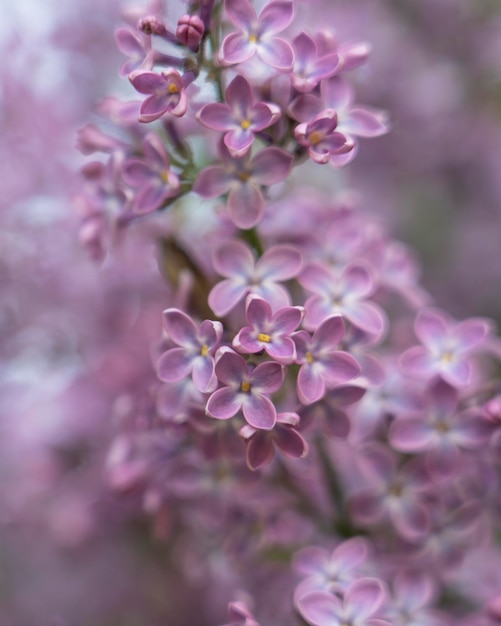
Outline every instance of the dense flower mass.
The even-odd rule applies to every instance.
[[[350,39],[363,22],[357,19],[350,29],[330,22],[328,0],[151,0],[148,5],[129,7],[115,33],[123,95],[102,100],[93,119],[78,132],[77,144],[86,158],[74,203],[80,215],[79,240],[100,265],[101,290],[91,296],[95,267],[54,287],[44,274],[47,261],[29,268],[29,276],[42,274],[43,291],[62,292],[75,311],[58,325],[40,306],[38,334],[25,333],[19,346],[42,336],[54,361],[60,359],[66,369],[64,380],[47,380],[48,389],[68,388],[63,400],[73,407],[71,424],[61,424],[55,407],[41,410],[31,396],[12,411],[20,420],[4,431],[30,456],[27,468],[9,458],[7,504],[0,512],[0,526],[27,519],[36,529],[46,527],[60,546],[76,554],[95,541],[113,571],[104,575],[110,604],[98,616],[91,601],[82,619],[93,626],[152,624],[214,626],[492,626],[501,623],[501,550],[499,543],[501,420],[500,344],[493,321],[475,313],[449,315],[420,284],[420,265],[411,248],[391,237],[374,202],[347,190],[346,173],[383,152],[391,116],[382,110],[385,85],[370,93],[359,69],[369,62],[370,45]],[[4,352],[34,379],[45,373],[28,348],[19,358],[15,341]],[[129,582],[121,558],[129,550],[133,561],[151,563],[151,576]],[[14,310],[30,316],[33,307],[15,299],[7,289],[8,305],[0,318],[8,330]],[[72,621],[51,608],[50,623],[65,624]],[[363,180],[369,186],[379,174],[369,166]],[[397,171],[399,158],[392,154],[388,169]],[[19,382],[12,375],[5,398]],[[402,14],[415,10],[402,0]]]

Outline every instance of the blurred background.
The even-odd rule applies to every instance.
[[[11,4],[3,0],[0,30],[0,183],[0,624],[17,626],[186,625],[193,593],[210,596],[210,584],[202,580],[180,581],[177,573],[166,568],[167,551],[148,539],[142,519],[133,520],[109,494],[101,474],[114,423],[136,409],[137,391],[154,383],[149,347],[159,334],[166,293],[147,232],[139,230],[101,266],[92,262],[77,241],[79,217],[72,200],[80,185],[77,170],[82,161],[75,148],[75,130],[93,118],[92,105],[109,93],[132,93],[117,72],[123,59],[113,40],[123,6],[118,0],[20,0]],[[353,74],[360,102],[390,111],[393,130],[388,136],[363,144],[358,157],[343,175],[346,184],[362,193],[362,204],[382,220],[392,235],[413,246],[423,265],[423,283],[438,304],[459,318],[481,314],[501,321],[501,9],[498,0],[312,0],[298,5],[311,25],[331,23],[341,41],[369,41],[373,50],[369,65]],[[172,606],[183,606],[183,618],[178,620]]]

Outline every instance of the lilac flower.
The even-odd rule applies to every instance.
[[[429,480],[425,472],[417,466],[405,466],[402,470],[398,471],[395,456],[389,449],[377,444],[371,444],[360,449],[361,456],[370,481],[370,486],[353,495],[349,501],[350,509],[355,520],[364,526],[371,527],[389,517],[399,535],[410,541],[420,540],[428,531],[430,522],[428,512],[420,495],[429,485]]]
[[[280,71],[288,72],[292,69],[294,54],[290,45],[285,39],[275,36],[288,26],[292,20],[294,13],[293,1],[289,0],[275,0],[265,5],[258,17],[249,0],[225,0],[225,10],[231,22],[240,29],[240,32],[232,33],[226,36],[222,44],[220,56],[222,62],[228,65],[245,62],[256,54],[263,62]]]
[[[268,395],[277,391],[282,385],[284,374],[282,366],[274,362],[267,362],[259,364],[255,369],[250,369],[243,357],[228,349],[222,353],[216,364],[215,371],[218,379],[225,386],[213,392],[208,400],[206,408],[208,415],[217,419],[228,420],[242,410],[245,419],[253,428],[269,430],[275,426],[276,420],[276,409]]]
[[[198,120],[205,126],[214,130],[225,132],[224,143],[233,157],[241,157],[249,150],[254,139],[254,134],[272,125],[279,119],[281,112],[277,105],[260,101],[256,102],[251,86],[243,76],[237,75],[228,86],[225,92],[226,103],[210,103],[203,106],[197,114]]]
[[[157,365],[157,371],[161,380],[168,382],[175,382],[183,380],[192,372],[195,388],[202,393],[212,391],[217,387],[217,380],[214,373],[214,360],[213,356],[222,336],[223,328],[220,322],[205,320],[198,329],[189,316],[177,309],[171,308],[164,311],[164,322],[165,328],[170,338],[178,347],[167,350],[160,358]]]
[[[183,116],[187,110],[188,100],[185,90],[182,75],[173,68],[169,68],[159,74],[150,71],[136,70],[129,75],[129,80],[138,92],[150,96],[141,104],[139,122],[148,123],[157,120],[166,113],[179,117]]]
[[[384,602],[386,594],[383,585],[378,579],[370,578],[361,578],[352,583],[346,592],[343,601],[333,594],[323,591],[314,591],[303,596],[297,601],[299,612],[306,621],[314,626],[356,626],[392,626],[388,621],[373,618]]]
[[[214,269],[227,279],[216,284],[209,293],[208,303],[217,316],[224,316],[230,311],[249,293],[255,294],[268,301],[273,309],[281,308],[290,304],[290,297],[288,291],[277,282],[290,279],[297,275],[301,268],[302,262],[301,254],[292,246],[279,245],[269,248],[257,262],[249,246],[239,241],[229,241],[216,250],[213,261]]]
[[[268,302],[256,296],[249,296],[246,309],[246,318],[249,325],[241,329],[233,341],[233,347],[240,352],[250,354],[259,352],[263,350],[273,359],[283,364],[292,363],[296,358],[296,351],[295,344],[290,335],[300,324],[303,314],[303,307],[286,307],[279,309],[274,315]]]
[[[431,474],[438,479],[451,475],[459,465],[461,449],[478,449],[487,442],[492,431],[492,426],[479,411],[472,409],[458,412],[459,395],[457,390],[439,378],[428,390],[426,412],[421,418],[413,418],[397,417],[390,427],[389,438],[392,447],[402,452],[426,452],[426,463]]]
[[[353,150],[354,144],[348,140],[346,136],[340,132],[336,132],[337,124],[337,114],[333,109],[328,109],[323,111],[307,123],[302,123],[297,126],[294,131],[294,135],[297,141],[303,146],[308,148],[308,152],[313,161],[319,164],[326,164],[336,155],[343,155]]]
[[[302,436],[295,428],[299,423],[299,416],[294,413],[278,413],[274,430],[259,430],[249,425],[244,425],[240,431],[240,435],[246,440],[247,446],[247,464],[250,469],[255,470],[270,462],[273,458],[276,447],[285,455],[292,458],[302,458],[308,453],[308,445]]]
[[[311,338],[306,331],[299,331],[293,336],[297,352],[297,362],[301,364],[297,380],[297,390],[300,401],[304,404],[311,404],[324,396],[327,385],[332,385],[348,382],[360,374],[360,367],[356,360],[348,353],[337,350],[338,345],[345,333],[345,327],[341,317],[336,316],[327,319],[320,325]]]
[[[353,90],[349,84],[339,77],[335,77],[322,81],[320,97],[310,94],[300,95],[290,106],[290,115],[301,122],[300,129],[317,117],[321,116],[323,111],[328,110],[335,111],[337,116],[337,132],[343,134],[346,138],[347,143],[353,147],[352,151],[332,155],[331,162],[337,166],[342,166],[347,164],[355,157],[358,145],[355,137],[376,137],[387,133],[389,129],[385,114],[365,107],[353,107]]]
[[[448,315],[438,309],[426,309],[418,314],[414,327],[416,335],[423,345],[410,348],[404,352],[401,358],[401,363],[406,373],[424,379],[429,379],[435,375],[439,375],[452,386],[459,387],[466,385],[470,382],[472,372],[469,356],[476,348],[480,347],[489,334],[491,327],[490,323],[486,320],[478,318],[472,318],[456,324]]]
[[[331,76],[339,70],[342,61],[337,53],[333,51],[319,56],[316,42],[306,32],[302,32],[295,37],[292,43],[294,51],[294,66],[291,76],[292,85],[298,92],[308,92],[314,89],[321,80]]]
[[[231,219],[238,228],[247,229],[254,227],[261,219],[265,205],[261,185],[267,186],[275,184],[285,179],[288,175],[292,166],[293,158],[288,152],[275,147],[265,148],[251,158],[250,153],[238,159],[232,158],[225,145],[221,143],[220,152],[224,164],[210,166],[201,171],[194,183],[193,190],[206,198],[213,198],[223,194],[229,192],[228,207]]]
[[[400,571],[395,578],[393,584],[393,599],[384,616],[389,619],[394,626],[446,626],[449,622],[445,620],[445,616],[436,611],[427,608],[435,598],[437,590],[437,586],[431,578],[424,573],[416,572]]]
[[[367,541],[359,537],[355,537],[339,544],[331,554],[323,548],[315,547],[308,547],[301,550],[294,556],[293,566],[296,571],[308,577],[298,585],[294,594],[295,604],[303,596],[312,591],[325,591],[335,593],[344,593],[352,582],[357,578],[369,555],[369,547]]]
[[[371,334],[381,336],[386,326],[386,316],[379,306],[371,302],[366,302],[366,298],[374,292],[375,288],[372,276],[364,266],[353,263],[346,266],[341,273],[337,276],[321,263],[310,263],[298,278],[302,286],[315,293],[305,302],[305,324],[314,327],[332,315],[341,315],[363,330]]]
[[[124,77],[136,70],[152,70],[154,62],[154,52],[151,47],[151,37],[142,35],[140,38],[135,32],[127,28],[121,28],[116,31],[115,36],[118,47],[122,53],[123,53],[131,58],[124,62],[119,70],[120,76]]]
[[[186,46],[193,51],[197,51],[200,43],[204,34],[205,28],[203,21],[196,15],[185,14],[179,18],[176,30],[176,37],[178,41]]]
[[[132,203],[132,207],[137,213],[144,214],[150,213],[160,208],[166,200],[178,195],[180,185],[178,176],[171,170],[169,157],[160,138],[156,134],[149,133],[142,142],[142,148],[144,155],[144,160],[136,159],[130,159],[124,164],[123,173],[124,180],[131,186],[138,188]]]

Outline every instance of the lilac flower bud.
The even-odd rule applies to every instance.
[[[204,22],[196,15],[192,15],[184,14],[178,21],[176,32],[176,37],[178,41],[193,51],[197,50],[204,34]]]
[[[164,36],[167,32],[165,24],[156,16],[147,16],[140,19],[138,25],[138,29],[146,34],[151,35]]]

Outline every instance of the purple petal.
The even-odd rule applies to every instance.
[[[314,626],[336,626],[341,624],[340,620],[343,610],[339,598],[329,593],[321,591],[314,591],[299,598],[297,608],[305,620]]]
[[[333,273],[323,264],[316,262],[306,265],[298,280],[304,288],[315,293],[326,294],[330,294],[333,282],[335,279]]]
[[[368,556],[368,549],[367,542],[363,539],[359,537],[355,537],[340,544],[334,551],[332,557],[343,571],[353,569],[364,563]]]
[[[266,278],[275,281],[282,281],[290,279],[294,277],[299,273],[302,263],[302,257],[300,253],[296,248],[286,245],[276,245],[266,251],[256,265],[256,273],[261,279]]]
[[[371,617],[380,607],[383,603],[386,595],[383,585],[378,579],[368,578],[362,578],[351,584],[345,596],[345,605],[353,607],[353,614],[356,615],[356,618],[362,620]]]
[[[466,351],[478,346],[487,336],[490,330],[490,325],[488,321],[480,319],[470,319],[456,325],[451,333],[451,337],[457,342],[457,350]]]
[[[247,444],[246,460],[249,468],[255,470],[271,461],[274,455],[274,448],[272,439],[265,431],[257,431],[249,440]]]
[[[225,277],[236,276],[247,277],[251,275],[254,269],[254,257],[249,247],[243,243],[238,241],[228,241],[215,251],[213,261],[214,269],[220,274]]]
[[[458,406],[459,400],[459,392],[453,387],[440,379],[431,386],[428,393],[431,406],[433,407],[440,416],[445,417],[455,412]]]
[[[344,310],[344,314],[350,321],[361,329],[375,335],[379,335],[383,333],[387,325],[386,320],[386,316],[381,308],[377,305],[371,302],[359,302],[348,307]]]
[[[371,275],[367,269],[360,265],[349,265],[344,271],[342,277],[345,292],[358,299],[363,299],[371,295],[374,290],[374,281]]]
[[[294,341],[289,337],[275,337],[271,343],[264,344],[265,352],[272,358],[281,363],[288,364],[293,363],[296,359],[296,349]]]
[[[351,430],[351,424],[349,418],[345,412],[335,407],[329,407],[324,418],[323,430],[329,437],[337,439],[345,440],[348,436]]]
[[[361,369],[357,361],[349,353],[338,351],[322,357],[323,374],[329,384],[345,383],[355,378],[360,375]]]
[[[225,387],[214,392],[209,398],[206,408],[207,413],[212,417],[224,420],[229,419],[235,415],[240,409],[242,405],[242,401],[239,394],[232,389]]]
[[[363,449],[363,461],[367,466],[368,473],[372,480],[382,486],[386,486],[392,482],[395,476],[397,470],[395,454],[390,451],[389,449],[378,444],[367,445]]]
[[[446,441],[442,441],[442,445],[428,451],[426,458],[426,465],[431,476],[438,480],[452,477],[460,466],[461,456],[460,452],[456,445]]]
[[[400,364],[406,373],[422,378],[428,378],[436,371],[436,362],[427,350],[420,346],[416,346],[405,351],[400,358]]]
[[[173,109],[175,105],[175,101],[171,95],[169,94],[160,93],[149,96],[142,104],[140,108],[140,112],[139,121],[143,123],[148,123],[156,120],[166,113],[169,109]]]
[[[129,79],[131,83],[138,92],[146,95],[154,93],[158,90],[165,90],[166,82],[164,77],[154,72],[141,70],[137,70],[129,75]]]
[[[217,362],[215,367],[215,371],[218,378],[223,384],[232,386],[239,388],[242,381],[246,380],[248,375],[248,368],[246,362],[242,357],[231,350],[224,352]]]
[[[294,14],[294,3],[290,0],[274,0],[263,7],[259,15],[258,19],[260,26],[261,32],[269,34],[275,34],[284,30],[292,21]]]
[[[199,333],[200,341],[208,346],[213,351],[217,345],[220,341],[223,333],[223,326],[221,322],[209,320],[204,320],[200,326]]]
[[[227,88],[225,94],[225,99],[229,106],[234,120],[242,120],[247,119],[254,99],[252,88],[248,81],[242,75],[237,75],[231,82]]]
[[[419,452],[430,448],[434,440],[434,432],[428,423],[421,419],[407,418],[402,418],[394,421],[390,428],[389,437],[390,444],[396,449],[403,452]]]
[[[441,376],[449,383],[454,386],[459,388],[465,386],[470,382],[472,371],[470,363],[463,359],[458,358],[446,363],[441,362],[440,372]]]
[[[303,67],[307,67],[312,62],[316,59],[317,53],[317,46],[314,40],[305,32],[302,32],[294,38],[292,43],[295,53],[296,62]]]
[[[484,419],[482,415],[477,413],[467,414],[458,415],[458,420],[454,430],[453,438],[456,444],[462,447],[475,449],[480,447],[487,443],[493,431],[492,425]]]
[[[411,613],[427,605],[433,598],[435,594],[435,586],[431,578],[425,574],[419,573],[399,572],[395,578],[393,585],[396,597],[401,605]]]
[[[228,105],[221,103],[210,103],[203,106],[197,114],[197,119],[205,126],[211,129],[219,131],[225,131],[234,126],[235,121],[231,111]]]
[[[213,392],[217,387],[217,377],[215,376],[214,365],[214,358],[207,356],[200,356],[195,358],[193,362],[192,376],[195,387],[202,393]]]
[[[349,500],[350,512],[358,523],[365,525],[370,525],[378,523],[384,517],[384,511],[382,498],[379,493],[370,489],[366,489],[352,496]]]
[[[238,333],[233,340],[232,344],[235,349],[242,353],[246,353],[248,354],[260,352],[263,348],[263,343],[257,339],[257,333],[253,328],[247,327],[243,327]]]
[[[353,89],[346,81],[338,77],[334,77],[322,83],[321,89],[322,98],[327,107],[340,111],[343,111],[349,108],[353,100]]]
[[[231,279],[227,279],[216,284],[209,293],[208,304],[217,316],[222,317],[231,311],[244,297],[248,291],[248,285],[242,281],[238,281]]]
[[[270,304],[261,298],[254,296],[250,296],[247,302],[246,314],[246,318],[248,322],[253,328],[264,331],[268,326],[272,318],[272,312]]]
[[[126,28],[118,28],[115,33],[115,37],[119,50],[127,56],[136,57],[142,57],[145,53],[145,48],[143,43],[135,33]]]
[[[239,33],[231,33],[224,38],[221,48],[220,57],[222,62],[229,65],[241,63],[251,58],[255,54],[256,50],[255,44],[251,43],[248,38]]]
[[[135,195],[132,205],[134,211],[140,214],[145,214],[150,213],[160,208],[167,199],[176,195],[177,191],[175,187],[172,188],[155,182],[146,186]]]
[[[191,318],[179,309],[169,308],[164,311],[163,315],[164,327],[171,340],[178,345],[186,348],[190,348],[198,345],[197,332],[197,328]]]
[[[193,187],[193,191],[205,198],[214,198],[223,195],[229,191],[234,181],[233,177],[221,166],[209,166],[200,172],[195,181]]]
[[[253,184],[240,184],[233,187],[230,192],[228,199],[228,206],[230,217],[233,222],[238,228],[246,230],[252,228],[260,221],[264,210],[264,199],[258,186]]]
[[[428,348],[432,349],[442,347],[444,341],[448,334],[449,324],[448,319],[438,310],[429,309],[419,313],[415,323],[415,332],[419,340]]]
[[[374,112],[366,108],[357,108],[350,111],[349,117],[343,121],[343,130],[350,134],[365,137],[377,137],[387,133],[389,129],[383,114],[379,112]]]
[[[252,128],[245,130],[239,127],[231,130],[224,135],[224,145],[225,145],[233,158],[241,158],[247,153],[253,142],[254,138],[254,134]]]
[[[150,167],[143,161],[136,159],[130,159],[125,163],[122,171],[125,182],[132,187],[141,187],[148,183],[152,178],[152,172]]]
[[[157,364],[157,373],[160,379],[166,382],[176,382],[182,380],[191,372],[192,366],[192,356],[188,354],[184,348],[174,348],[164,353],[160,358]]]
[[[327,319],[318,327],[313,336],[311,346],[314,351],[321,350],[328,347],[336,347],[344,337],[345,333],[345,326],[342,318],[338,316],[334,316]]]
[[[298,327],[301,322],[304,312],[303,307],[285,307],[285,308],[278,310],[273,319],[273,326],[274,332],[281,334],[288,334],[294,331]]]
[[[274,440],[278,448],[287,456],[294,458],[301,458],[305,456],[308,450],[307,444],[303,437],[293,428],[286,426],[277,425],[274,437]]]
[[[242,407],[244,416],[247,422],[253,427],[258,429],[271,430],[274,426],[276,422],[276,410],[274,405],[268,397],[262,395],[250,393],[251,394],[246,394],[242,400]]]
[[[294,54],[291,46],[286,40],[278,37],[273,37],[272,39],[260,42],[257,46],[257,54],[265,63],[280,71],[289,71],[292,69],[293,65]]]
[[[270,394],[276,392],[282,386],[284,375],[283,367],[279,364],[274,362],[266,362],[258,365],[252,372],[249,378],[253,388],[263,393]]]
[[[291,117],[296,120],[303,123],[307,123],[324,110],[324,105],[319,97],[309,94],[305,94],[297,97],[289,106],[288,111]]]
[[[273,310],[277,310],[283,307],[290,305],[290,295],[287,289],[281,285],[270,281],[267,283],[265,282],[258,286],[254,287],[250,287],[251,291],[262,298],[267,300],[272,307]]]
[[[299,398],[302,403],[308,405],[322,398],[325,393],[325,383],[323,377],[313,365],[305,364],[299,370],[297,381],[297,389]]]
[[[224,7],[230,21],[236,26],[247,32],[253,23],[257,22],[257,15],[251,3],[247,0],[225,0]]]
[[[294,570],[306,576],[318,574],[319,571],[326,571],[329,564],[326,551],[322,548],[312,546],[302,549],[294,555],[293,562]]]
[[[334,52],[324,55],[316,60],[314,65],[313,70],[310,75],[318,81],[333,75],[337,71],[341,65],[341,60],[338,54]]]
[[[263,149],[253,158],[251,163],[253,175],[261,185],[269,186],[283,181],[289,174],[292,167],[293,157],[290,153],[278,148],[271,147]]]
[[[262,102],[257,102],[252,108],[252,129],[256,132],[267,128],[276,122],[279,118],[281,114],[281,110],[278,106]]]

